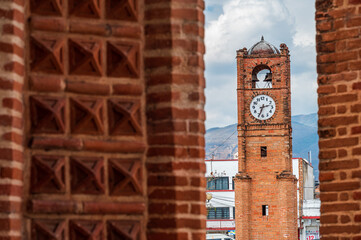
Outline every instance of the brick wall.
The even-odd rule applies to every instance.
[[[361,220],[360,209],[361,191],[360,178],[361,174],[360,159],[360,132],[360,115],[361,109],[360,100],[361,78],[360,74],[361,64],[360,52],[361,48],[360,32],[361,26],[361,2],[356,0],[336,0],[332,1],[316,0],[316,9],[317,33],[316,37],[318,82],[319,125],[319,145],[320,149],[319,158],[321,203],[321,227],[320,232],[324,239],[328,240],[351,239],[361,239]]]
[[[77,1],[19,0],[15,1],[0,1],[0,29],[2,34],[0,44],[0,95],[2,106],[0,110],[0,239],[144,239],[182,239],[196,240],[205,238],[204,124],[204,43],[204,2],[200,0],[177,1],[173,0],[132,0]]]
[[[204,125],[205,115],[203,108],[205,99],[203,91],[205,84],[203,73],[204,67],[203,56],[205,47],[203,43],[204,29],[203,0],[148,0],[145,9],[145,74],[147,89],[147,97],[148,140],[149,148],[147,158],[149,209],[149,219],[147,231],[149,240],[168,239],[191,240],[204,240],[206,224],[205,191],[204,137],[205,129]]]
[[[22,143],[23,131],[22,116],[23,108],[22,91],[24,72],[24,61],[23,57],[24,41],[24,9],[22,1],[0,0],[0,32],[1,36],[0,43],[0,124],[0,239],[11,239],[13,240],[21,238],[21,221],[22,217],[21,206],[21,201],[23,185],[23,147]]]

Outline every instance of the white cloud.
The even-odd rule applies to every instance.
[[[236,114],[237,109],[236,100],[236,50],[245,47],[249,48],[258,41],[263,34],[266,40],[277,47],[284,41],[288,46],[291,54],[292,102],[292,114],[312,113],[317,110],[315,50],[314,0],[306,0],[302,1],[286,0],[206,0],[206,32],[205,41],[207,50],[205,54],[207,87],[206,92],[207,101],[206,105],[207,119],[206,123],[207,127],[217,127],[235,123],[237,119]]]
[[[205,43],[206,41],[207,52],[205,58],[207,62],[229,62],[234,59],[236,50],[245,46],[245,44],[250,45],[260,40],[261,35],[265,35],[267,41],[273,40],[267,37],[272,36],[274,31],[281,33],[290,23],[289,19],[291,19],[287,10],[280,0],[229,0],[223,6],[223,14],[220,15],[217,20],[210,21],[206,28]]]

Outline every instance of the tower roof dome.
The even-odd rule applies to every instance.
[[[260,41],[252,46],[248,52],[248,55],[257,54],[280,54],[279,50],[276,47],[264,40],[264,38],[262,35],[261,41]]]

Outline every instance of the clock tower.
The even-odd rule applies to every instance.
[[[287,45],[282,43],[279,49],[267,42],[262,37],[261,41],[252,46],[249,50],[245,48],[237,51],[237,85],[238,119],[238,173],[234,179],[235,183],[235,200],[236,240],[269,240],[280,239],[297,240],[297,202],[296,179],[292,173],[292,144],[290,78],[290,57]]]

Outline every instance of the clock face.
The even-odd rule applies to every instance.
[[[257,96],[253,98],[250,105],[250,109],[251,113],[256,119],[261,120],[266,120],[272,117],[275,112],[276,108],[276,106],[275,102],[270,96],[266,95],[257,95]]]

